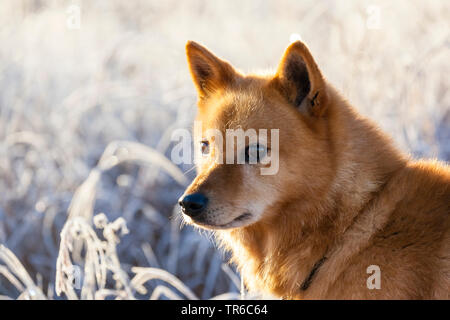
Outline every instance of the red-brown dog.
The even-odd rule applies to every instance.
[[[197,43],[188,42],[186,49],[191,73],[199,95],[197,120],[201,121],[203,129],[194,139],[204,152],[198,165],[198,175],[180,200],[185,221],[204,228],[212,229],[223,246],[230,250],[248,288],[285,298],[304,299],[448,299],[450,284],[450,241],[449,224],[450,202],[450,171],[447,165],[434,161],[413,161],[396,149],[389,138],[371,122],[359,115],[341,95],[325,80],[306,45],[301,42],[292,43],[287,49],[274,75],[244,75]],[[218,162],[215,153],[229,153],[207,131],[212,128],[226,135],[226,129],[279,129],[278,168],[277,174],[261,175],[260,168],[270,166],[257,158],[255,163],[233,164]],[[273,140],[267,139],[254,146],[232,149],[248,158],[249,152],[262,151],[262,157],[274,152]]]

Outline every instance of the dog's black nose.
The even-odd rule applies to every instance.
[[[191,217],[193,217],[199,215],[205,208],[208,201],[207,197],[200,193],[193,193],[195,194],[190,194],[185,196],[181,198],[180,199],[178,203],[182,208],[184,213]]]

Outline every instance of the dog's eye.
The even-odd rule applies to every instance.
[[[209,142],[207,141],[201,141],[201,152],[204,156],[205,155],[209,153]]]
[[[245,159],[246,163],[255,164],[257,163],[266,156],[267,152],[267,147],[263,145],[258,143],[259,144],[253,144],[246,147],[245,152]]]

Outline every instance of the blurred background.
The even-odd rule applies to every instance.
[[[212,1],[200,0],[177,1],[61,0],[5,0],[0,2],[0,298],[56,298],[55,289],[72,280],[61,266],[78,265],[82,280],[71,294],[63,288],[61,298],[103,298],[108,295],[118,298],[210,298],[222,294],[227,298],[237,298],[240,290],[239,274],[225,264],[228,255],[216,249],[209,234],[181,225],[176,201],[195,174],[189,165],[177,167],[170,162],[173,129],[190,127],[195,114],[196,94],[187,69],[184,47],[187,40],[196,40],[243,71],[274,68],[290,41],[299,37],[308,44],[327,78],[346,96],[361,113],[373,119],[393,137],[398,147],[416,158],[427,157],[450,161],[450,96],[448,75],[450,71],[450,2],[446,0],[353,1],[313,0]],[[69,217],[83,217],[87,223],[74,219],[59,236]],[[98,213],[103,213],[95,225],[91,222]]]

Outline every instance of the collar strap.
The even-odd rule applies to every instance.
[[[300,288],[302,291],[306,291],[309,287],[310,286],[314,276],[317,272],[319,268],[320,268],[327,258],[324,255],[320,260],[316,262],[309,274],[303,282]]]

